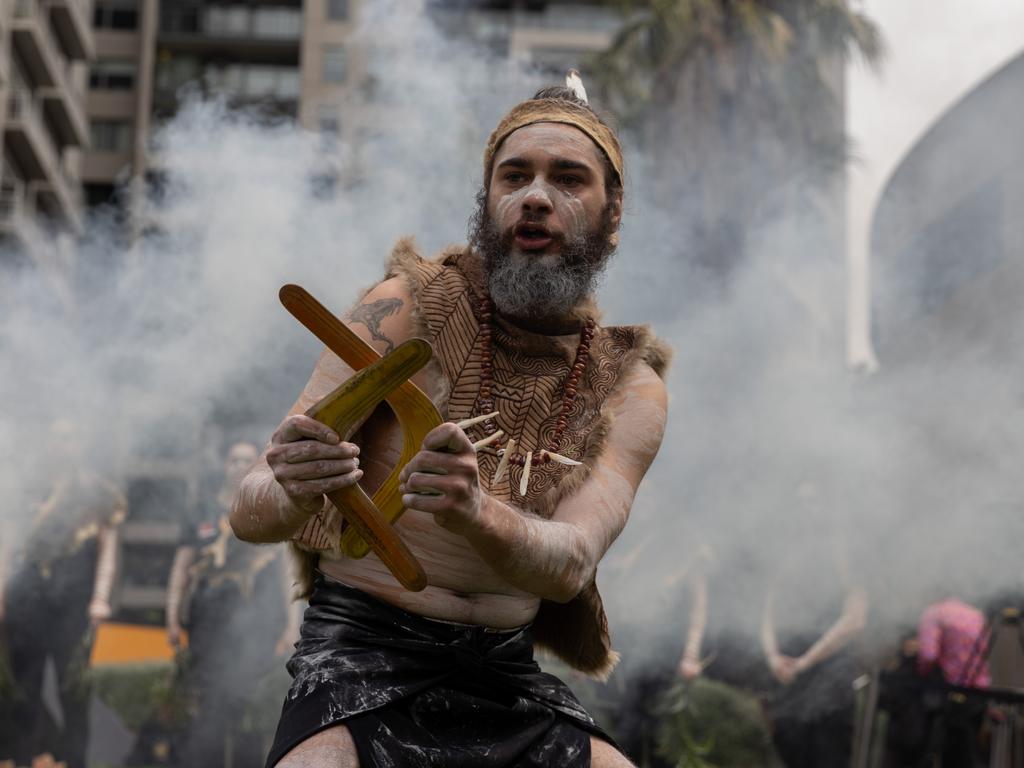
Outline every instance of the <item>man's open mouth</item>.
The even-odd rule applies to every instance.
[[[514,227],[514,240],[516,245],[522,250],[540,250],[546,248],[554,239],[550,232],[542,224],[522,222]]]

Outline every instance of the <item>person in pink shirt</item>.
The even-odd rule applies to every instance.
[[[954,597],[950,597],[930,605],[923,612],[918,625],[918,650],[917,663],[919,672],[926,674],[937,666],[946,682],[955,685],[978,688],[987,688],[992,684],[988,664],[988,644],[986,620],[984,614],[976,608]]]
[[[981,689],[987,688],[992,684],[988,663],[988,641],[989,629],[983,612],[961,600],[951,596],[926,607],[919,621],[917,639],[918,643],[917,670],[922,675],[934,674],[937,669],[948,684]],[[940,710],[934,712],[930,730],[928,754],[939,758],[943,766],[974,766],[983,762],[978,737],[985,713],[985,701],[978,697],[945,696]]]

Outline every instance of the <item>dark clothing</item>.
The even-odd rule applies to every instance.
[[[854,680],[860,675],[860,666],[852,647],[848,644],[802,673],[788,686],[776,686],[767,703],[775,748],[787,768],[848,768],[852,760],[855,711]],[[775,590],[774,618],[780,653],[798,659],[820,638],[841,615],[848,591],[840,572],[840,556],[825,547],[806,549],[789,570],[783,573]]]
[[[24,568],[10,584],[6,596],[7,614],[5,618],[7,649],[14,683],[16,687],[14,709],[0,739],[0,757],[10,757],[19,765],[28,765],[36,754],[50,752],[73,768],[84,768],[88,734],[88,707],[90,691],[86,674],[92,641],[87,610],[91,595],[95,556],[95,543],[69,558],[54,561],[54,573],[64,576],[77,575],[80,579],[77,585],[66,583],[63,590],[33,568]],[[52,657],[56,671],[63,728],[57,730],[42,697],[43,674],[47,657]]]
[[[857,666],[852,656],[844,651],[840,652],[799,675],[790,685],[779,689],[770,699],[773,739],[777,753],[788,768],[848,768],[852,759],[854,728],[855,697],[852,683],[858,673]]]
[[[590,768],[590,735],[611,741],[559,679],[541,671],[534,659],[530,628],[499,630],[429,619],[410,613],[340,583],[318,575],[302,627],[302,636],[288,667],[293,678],[267,765],[271,768],[294,746],[321,730],[343,722],[350,728],[362,768],[488,767],[493,766]]]
[[[48,751],[71,768],[86,768],[90,688],[87,674],[93,639],[88,612],[93,593],[98,555],[97,535],[103,527],[119,525],[124,514],[124,500],[113,486],[96,475],[81,471],[61,478],[35,509],[28,536],[22,548],[15,553],[11,579],[6,588],[4,632],[15,691],[10,713],[0,725],[0,759],[13,758],[18,765],[31,764],[32,757]],[[54,660],[63,728],[58,728],[42,699],[42,679],[47,657]]]
[[[280,661],[275,656],[275,644],[286,626],[282,589],[280,548],[257,547],[241,542],[219,524],[220,510],[214,506],[183,539],[183,544],[197,548],[190,578],[192,588],[185,625],[189,632],[188,654],[181,670],[181,682],[190,702],[191,717],[176,752],[180,766],[223,765],[227,751],[234,756],[231,765],[248,766],[262,758],[269,734],[254,733],[243,727],[246,715],[266,678]]]

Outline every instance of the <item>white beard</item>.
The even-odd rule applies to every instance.
[[[501,314],[512,317],[553,319],[565,317],[586,296],[595,288],[599,271],[584,263],[568,264],[565,258],[556,257],[554,261],[545,257],[529,256],[514,248],[499,263],[491,264],[488,277],[488,288],[495,307]]]

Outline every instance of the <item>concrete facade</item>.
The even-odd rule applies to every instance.
[[[85,111],[86,62],[93,54],[93,38],[89,20],[90,0],[9,0],[0,4],[0,211],[0,235],[7,246],[4,258],[33,264],[40,269],[62,306],[73,305],[72,268],[67,238],[82,233],[83,200],[80,181],[81,150],[88,144],[88,128]]]

